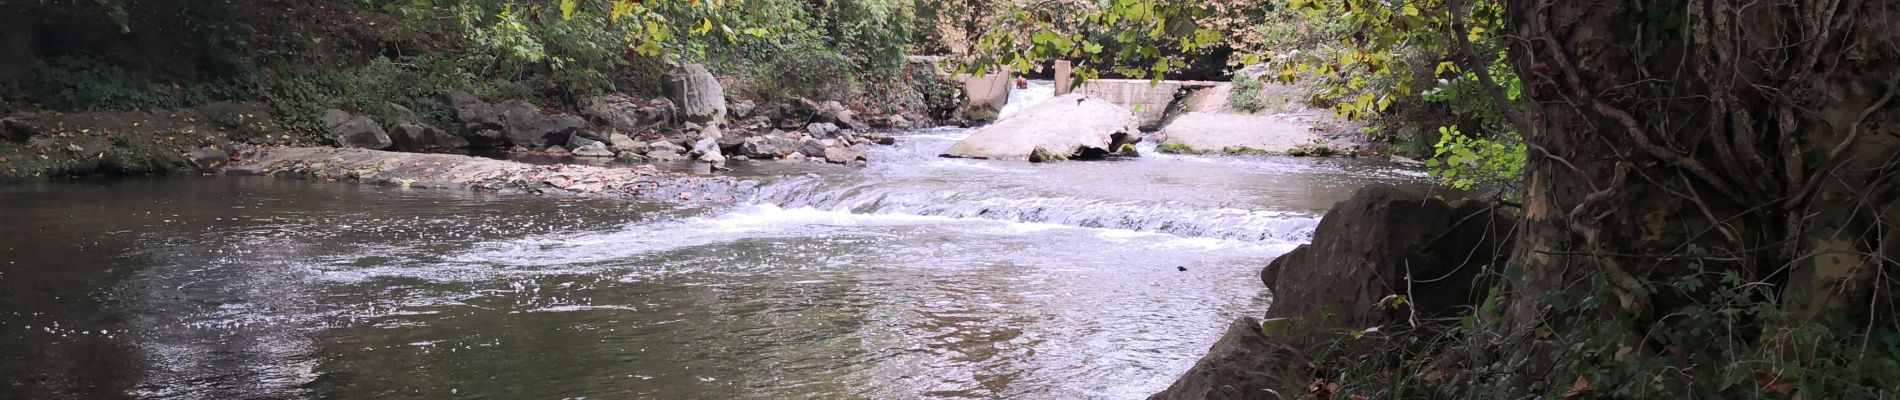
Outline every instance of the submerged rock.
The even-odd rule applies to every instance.
[[[1136,118],[1126,109],[1106,101],[1077,94],[1072,94],[1055,98],[982,128],[956,144],[943,156],[952,157],[1008,160],[1027,160],[1039,148],[1046,152],[1045,159],[1099,158],[1109,153],[1116,139],[1139,135]]]

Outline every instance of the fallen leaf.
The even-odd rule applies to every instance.
[[[1591,383],[1584,377],[1579,375],[1571,387],[1562,397],[1567,400],[1580,398],[1591,392]]]

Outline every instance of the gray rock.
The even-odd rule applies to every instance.
[[[591,141],[588,144],[576,147],[571,150],[572,155],[579,157],[594,157],[601,158],[614,157],[615,153],[608,149],[604,143],[596,141]]]
[[[785,156],[780,160],[787,161],[804,161],[808,159],[808,157],[801,153],[792,153]]]
[[[663,88],[669,98],[673,103],[678,117],[687,121],[705,123],[722,121],[727,111],[723,89],[714,77],[703,65],[687,63],[678,65],[664,74]]]
[[[626,152],[643,153],[649,150],[646,143],[635,140],[627,135],[619,133],[610,134],[608,143],[610,148],[617,151]]]
[[[619,95],[602,95],[584,101],[581,110],[582,115],[595,124],[607,127],[610,131],[618,133],[637,133],[654,126],[662,125],[673,118],[672,106],[668,102],[660,101],[645,105],[637,103],[632,99]]]
[[[319,117],[329,131],[329,138],[341,147],[379,150],[391,146],[392,140],[384,130],[372,120],[367,117],[354,115],[344,111],[333,109],[328,109]]]
[[[807,157],[816,158],[823,158],[825,155],[825,150],[832,145],[821,139],[806,139],[799,144],[798,153],[802,154]]]
[[[731,104],[730,112],[733,119],[740,120],[748,119],[754,117],[753,113],[757,108],[756,103],[750,100],[743,100]]]
[[[823,123],[814,123],[808,124],[805,128],[806,132],[816,138],[834,138],[840,131],[837,125],[826,122]]]
[[[486,147],[493,147],[505,144],[502,133],[505,128],[503,114],[499,108],[466,92],[451,90],[441,94],[438,99],[443,105],[451,110],[462,125],[459,133],[474,145]]]
[[[858,119],[855,111],[844,108],[840,105],[838,108],[833,108],[823,111],[825,116],[820,120],[827,120],[842,128],[854,130],[860,130],[869,129],[868,125]]]
[[[566,146],[571,149],[577,149],[583,147],[589,147],[597,145],[603,148],[607,147],[605,142],[588,137],[585,131],[576,132],[569,137],[566,142]]]
[[[390,137],[393,143],[393,150],[412,152],[420,152],[450,149],[465,148],[470,146],[469,140],[461,136],[450,134],[435,127],[423,124],[405,122],[396,124],[390,132]]]
[[[724,165],[728,159],[721,154],[716,152],[711,153],[706,153],[696,157],[699,161],[715,165]]]
[[[887,133],[877,132],[870,132],[857,135],[863,141],[880,145],[895,145],[895,137]]]
[[[564,145],[566,140],[585,125],[585,121],[577,116],[562,114],[543,114],[534,105],[524,102],[512,102],[501,106],[504,110],[505,124],[504,135],[512,145],[535,148]]]
[[[22,120],[17,118],[8,117],[0,120],[0,134],[4,134],[6,140],[18,143],[22,143],[26,142],[31,138],[40,134],[42,130],[39,126]]]
[[[663,152],[675,154],[678,154],[686,152],[686,148],[678,145],[670,141],[661,140],[648,143],[649,151],[652,152]]]
[[[656,162],[667,162],[683,160],[684,156],[679,153],[661,150],[654,150],[647,153],[646,156],[649,160]]]
[[[650,160],[645,154],[628,151],[623,151],[615,156],[615,159],[630,162],[646,162]]]
[[[761,137],[755,137],[746,139],[740,147],[740,154],[753,158],[767,159],[768,158],[777,158],[785,154],[791,152],[780,147],[784,140],[776,140],[771,137]]]
[[[695,142],[691,152],[694,157],[702,157],[708,154],[720,154],[720,149],[716,138],[707,137]]]
[[[1138,121],[1127,109],[1107,101],[1078,94],[1071,94],[1054,98],[982,128],[956,144],[944,156],[971,158],[1011,160],[1026,160],[1039,147],[1048,153],[1048,159],[1094,158],[1108,154],[1117,137],[1139,136]]]
[[[847,147],[840,146],[825,149],[824,159],[828,162],[838,164],[851,164],[863,162],[867,160],[866,151],[857,147]]]

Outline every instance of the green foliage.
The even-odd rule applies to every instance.
[[[1230,104],[1237,109],[1249,113],[1254,113],[1268,108],[1270,104],[1262,95],[1263,82],[1247,74],[1237,74],[1232,81],[1233,86],[1230,92]]]
[[[1691,247],[1682,255],[1689,260],[1685,273],[1641,281],[1645,290],[1675,305],[1668,314],[1655,319],[1626,316],[1603,319],[1604,323],[1575,326],[1564,334],[1551,330],[1560,322],[1526,327],[1502,326],[1497,316],[1506,300],[1502,294],[1491,293],[1477,310],[1456,318],[1426,321],[1417,327],[1396,326],[1339,332],[1339,337],[1314,349],[1319,382],[1338,384],[1334,398],[1487,398],[1527,396],[1537,398],[1598,398],[1875,399],[1892,397],[1900,386],[1900,332],[1889,316],[1873,316],[1875,324],[1843,318],[1799,322],[1786,311],[1775,284],[1748,279],[1734,270],[1704,269],[1702,249]],[[1617,298],[1604,273],[1599,273],[1570,290],[1552,292],[1546,299],[1514,299],[1539,303],[1545,315],[1592,315],[1613,307]],[[1511,279],[1508,272],[1486,270],[1497,278]],[[1882,298],[1900,293],[1891,287],[1883,289]]]
[[[1021,73],[1029,72],[1046,60],[1065,59],[1074,61],[1078,80],[1095,79],[1104,70],[1128,76],[1162,78],[1166,73],[1187,67],[1186,57],[1221,44],[1223,35],[1219,31],[1200,26],[1196,19],[1209,15],[1214,9],[1194,2],[1168,2],[1144,0],[1117,0],[1100,3],[1088,2],[1043,2],[1013,5],[974,45],[977,53],[960,72],[984,74],[1001,67]]]
[[[1426,161],[1432,174],[1455,188],[1466,189],[1494,185],[1514,186],[1521,178],[1522,170],[1527,160],[1526,146],[1514,137],[1493,139],[1477,138],[1463,134],[1455,125],[1439,128],[1440,139],[1435,146],[1434,158]]]
[[[137,78],[118,66],[88,58],[62,57],[30,68],[21,85],[27,97],[42,107],[61,110],[94,111],[175,108],[191,106],[233,96],[233,88],[227,85],[195,85],[183,86],[150,82]]]

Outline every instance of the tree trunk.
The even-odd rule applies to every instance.
[[[1684,3],[1601,0],[1537,0],[1512,2],[1508,20],[1518,40],[1509,53],[1524,83],[1528,104],[1520,131],[1531,149],[1520,240],[1507,292],[1511,305],[1501,317],[1516,332],[1547,328],[1559,331],[1624,317],[1647,325],[1694,302],[1645,284],[1679,278],[1698,266],[1709,271],[1736,272],[1744,281],[1769,285],[1792,323],[1842,315],[1859,324],[1893,324],[1889,299],[1878,297],[1894,272],[1900,192],[1900,111],[1894,100],[1900,70],[1900,3],[1875,0],[1768,2],[1689,0]],[[1614,294],[1601,310],[1557,310],[1543,301],[1551,295],[1594,285]],[[1631,348],[1656,353],[1657,347],[1631,342]]]

